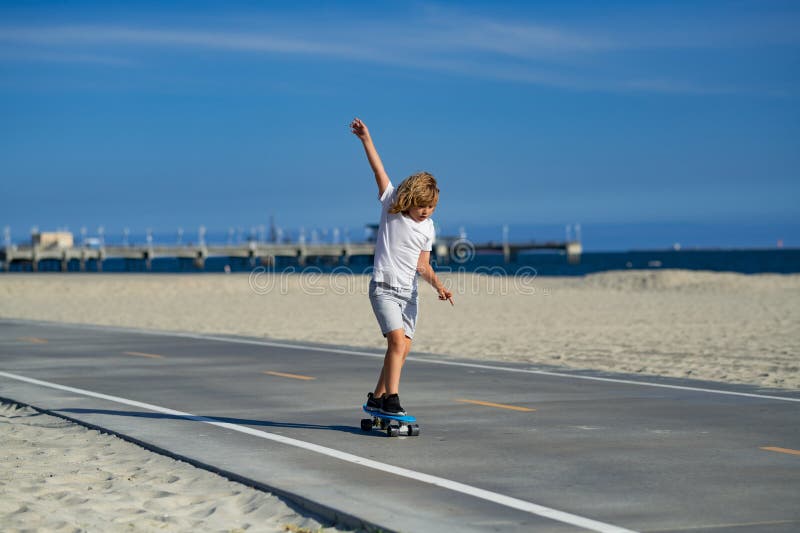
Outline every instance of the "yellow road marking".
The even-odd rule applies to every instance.
[[[21,337],[16,340],[23,341],[38,344],[48,343],[49,342],[45,339],[33,337]]]
[[[762,450],[782,453],[796,455],[800,455],[800,450],[796,450],[777,447],[761,447]]]
[[[479,405],[490,407],[506,409],[524,412],[531,412],[536,411],[536,409],[497,403],[474,400],[464,399],[456,399],[457,402],[474,404]]]
[[[776,521],[769,521],[745,523],[718,524],[693,526],[674,528],[664,529],[648,530],[649,533],[661,533],[681,531],[694,531],[700,529],[723,529],[725,530],[735,528],[771,525],[779,525],[797,523],[797,520],[780,520]]]
[[[314,377],[294,374],[278,372],[274,371],[265,371],[262,373],[275,376],[295,379],[302,380],[315,380],[316,378]]]
[[[146,353],[138,352],[124,352],[124,354],[128,355],[144,357],[151,358],[163,358],[163,356],[162,355]]]

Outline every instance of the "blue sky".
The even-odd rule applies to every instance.
[[[390,176],[397,182],[415,171],[429,170],[439,178],[442,194],[435,218],[447,233],[458,227],[560,228],[579,221],[589,236],[593,227],[721,227],[767,226],[765,233],[799,245],[797,200],[800,196],[800,3],[761,0],[749,2],[137,2],[3,2],[0,6],[0,226],[10,226],[15,238],[26,237],[32,226],[48,229],[104,226],[109,234],[152,228],[164,232],[204,225],[212,230],[268,224],[270,215],[284,228],[350,228],[355,233],[378,216],[374,184],[360,146],[346,126],[357,115],[369,125]],[[725,243],[754,244],[726,234]]]

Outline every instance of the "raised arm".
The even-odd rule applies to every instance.
[[[356,135],[362,142],[369,162],[374,174],[379,193],[379,197],[382,196],[389,184],[389,178],[384,169],[383,165],[375,147],[367,127],[359,118],[355,118],[350,125],[352,133]]]

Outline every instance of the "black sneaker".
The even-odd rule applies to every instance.
[[[373,393],[369,391],[368,398],[366,404],[367,408],[376,411],[380,411],[382,404],[382,398],[384,397],[375,398]]]
[[[406,411],[401,407],[398,394],[391,394],[383,397],[382,405],[381,406],[380,411],[384,414],[395,416],[406,416]]]

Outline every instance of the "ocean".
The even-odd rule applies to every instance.
[[[800,248],[780,249],[768,249],[637,250],[612,252],[584,252],[577,262],[570,262],[565,254],[558,252],[535,252],[521,253],[514,262],[505,263],[502,254],[479,253],[460,263],[451,260],[448,264],[433,264],[437,272],[480,272],[502,275],[579,276],[603,271],[641,269],[679,269],[733,272],[748,274],[769,273],[800,273]],[[260,258],[256,258],[254,266],[248,259],[221,257],[208,257],[204,269],[198,269],[190,259],[156,258],[152,260],[152,272],[167,273],[208,273],[228,271],[235,272],[248,272],[256,268],[262,268]],[[310,260],[302,267],[294,258],[277,258],[274,266],[266,267],[277,272],[327,272],[363,274],[370,271],[371,257],[352,257],[349,264],[329,259]],[[107,273],[120,272],[146,272],[144,260],[118,259],[109,258],[103,261],[102,271]],[[38,267],[40,272],[60,272],[60,262],[43,260]],[[14,262],[11,266],[11,272],[31,271],[30,264]],[[97,272],[95,261],[88,261],[86,266],[88,272]],[[79,271],[80,267],[77,261],[70,261],[69,271]]]

